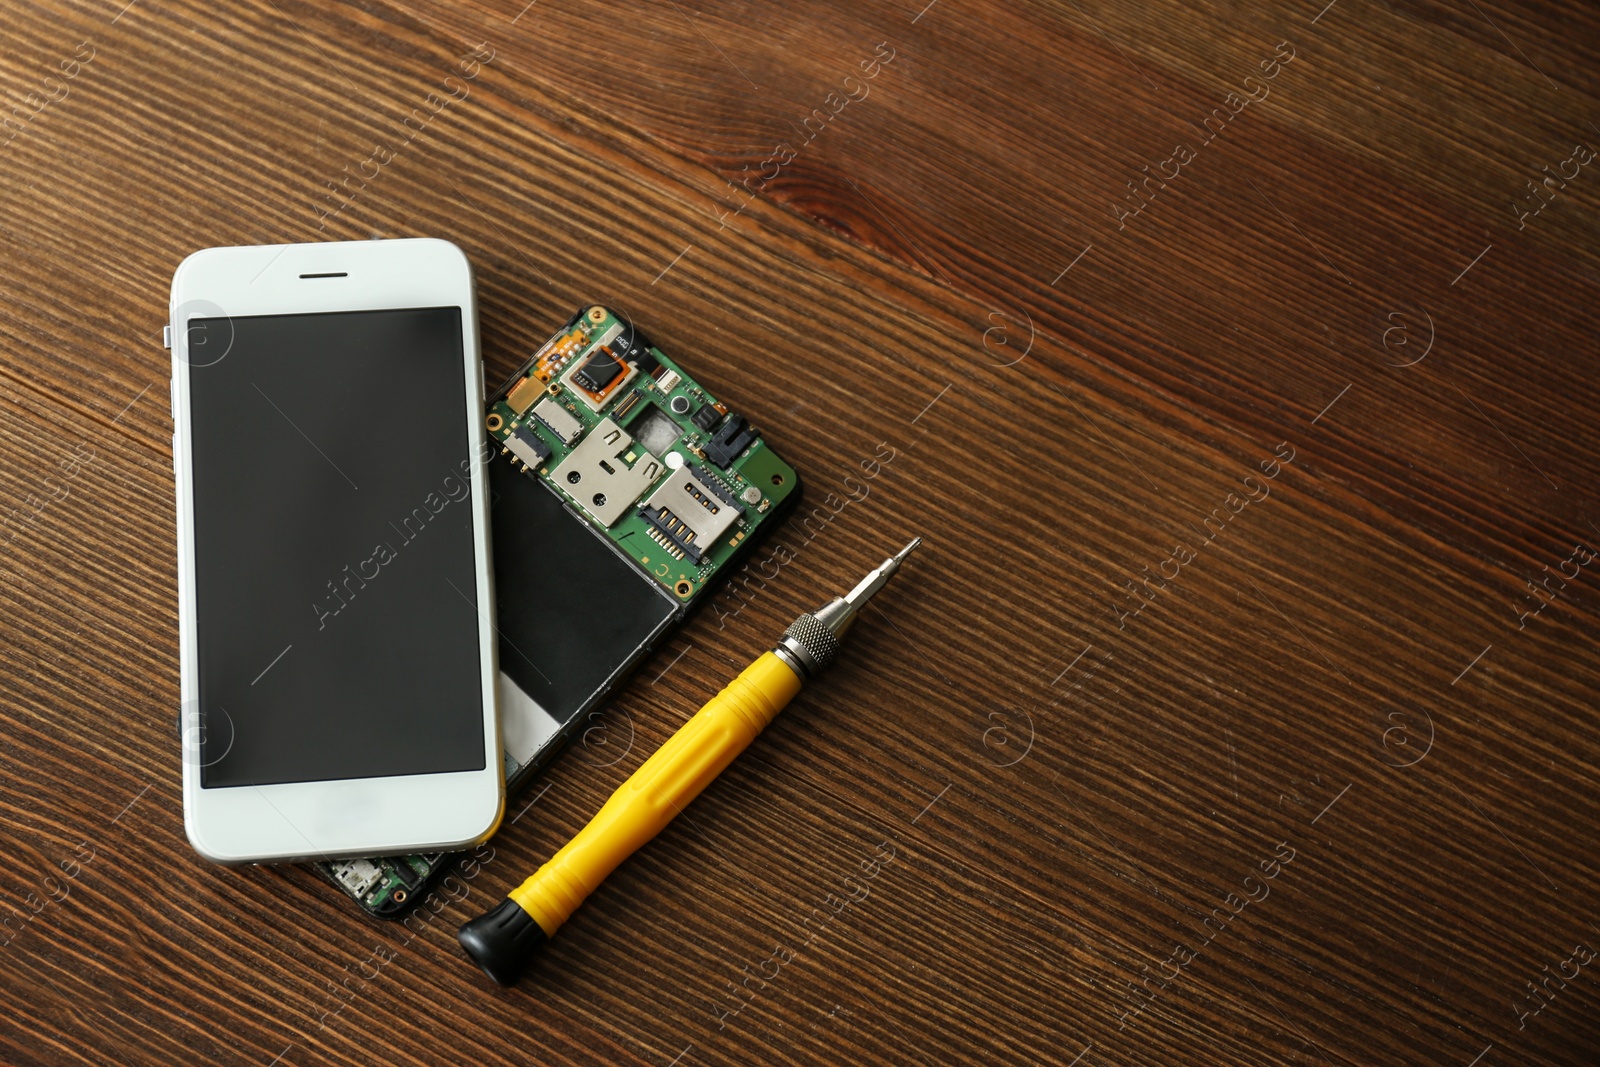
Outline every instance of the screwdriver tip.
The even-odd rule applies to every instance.
[[[912,552],[921,545],[923,539],[919,536],[913,538],[907,545],[892,557],[893,561],[897,564],[904,561]]]

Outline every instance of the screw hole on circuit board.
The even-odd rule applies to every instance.
[[[782,474],[776,474],[776,473],[771,476],[771,481],[774,486],[778,486],[784,484],[784,478]]]
[[[604,507],[607,501],[607,496],[603,493],[595,493],[592,499],[594,506],[599,507]]]
[[[600,306],[594,306],[589,309],[587,313],[588,320],[593,324],[597,325],[604,322],[607,314],[606,310]]]
[[[486,426],[489,431],[499,431],[504,426],[504,421],[501,415],[497,413],[490,413],[486,419]]]
[[[687,580],[679,580],[674,586],[675,593],[681,598],[686,598],[693,593],[694,587],[692,583]]]
[[[408,898],[408,893],[404,888],[395,890],[390,899],[396,904],[403,904]]]

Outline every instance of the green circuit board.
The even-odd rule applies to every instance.
[[[441,862],[448,858],[444,853],[436,853],[401,857],[345,860],[319,863],[318,867],[352,896],[377,913],[383,914],[402,908],[410,897],[427,882]]]
[[[773,453],[743,417],[731,411],[642,335],[632,324],[603,306],[584,309],[539,349],[488,405],[486,429],[520,468],[554,488],[578,512],[680,600],[689,601],[797,486],[796,472]]]

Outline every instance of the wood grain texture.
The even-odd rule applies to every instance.
[[[1599,136],[1596,8],[1525,0],[1002,4],[531,3],[73,2],[13,5],[0,23],[0,180],[0,416],[5,668],[0,680],[0,986],[9,1009],[0,1042],[7,1063],[532,1063],[1591,1064],[1600,1046],[1600,996],[1592,974],[1550,979],[1600,936],[1596,582],[1573,549],[1596,544],[1600,172],[1529,188]],[[476,265],[489,378],[506,374],[578,304],[620,306],[750,417],[807,478],[806,504],[775,537],[793,561],[741,575],[617,696],[608,714],[625,758],[561,760],[536,801],[403,926],[370,923],[303,867],[216,869],[184,842],[177,753],[174,525],[162,329],[171,271],[190,250],[224,244],[414,235],[452,238]],[[928,544],[864,620],[834,675],[806,693],[712,789],[589,901],[518,990],[491,990],[455,947],[454,930],[548,856],[693,709],[790,619],[915,533]],[[493,57],[417,132],[402,125],[479,45]],[[393,150],[376,177],[356,178],[378,144]]]

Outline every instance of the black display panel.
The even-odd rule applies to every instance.
[[[465,422],[461,309],[437,308],[189,320],[196,617],[203,787],[227,787],[476,770],[485,767],[481,670],[470,479],[476,472]]]
[[[559,723],[565,726],[612,677],[633,661],[678,612],[679,604],[583,519],[568,511],[554,492],[501,456],[489,461],[500,670]]]

